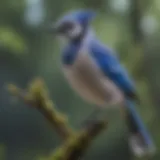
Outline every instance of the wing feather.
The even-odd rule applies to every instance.
[[[91,46],[90,49],[91,47],[90,53],[95,60],[98,66],[100,67],[104,74],[105,75],[113,81],[121,90],[125,95],[126,96],[133,99],[138,99],[136,95],[135,86],[135,85],[133,81],[128,74],[126,69],[120,63],[118,58],[111,49],[108,48],[102,45],[102,44],[95,41],[94,41]]]

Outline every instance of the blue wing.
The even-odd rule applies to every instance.
[[[95,60],[97,64],[101,69],[105,75],[113,81],[124,93],[126,97],[126,105],[128,109],[129,117],[127,117],[127,124],[129,121],[128,128],[129,126],[129,132],[130,132],[137,137],[138,141],[141,140],[142,138],[141,144],[145,144],[143,145],[137,146],[140,147],[143,149],[145,148],[145,154],[149,154],[149,152],[153,152],[154,154],[155,148],[155,147],[151,137],[146,129],[146,128],[137,111],[136,112],[135,104],[132,100],[139,100],[136,95],[135,88],[133,81],[130,78],[127,72],[124,68],[119,62],[118,58],[113,54],[111,50],[103,46],[102,45],[102,44],[98,42],[94,42],[91,46],[91,51],[90,53]],[[136,131],[132,131],[132,128],[137,128]],[[136,147],[134,146],[132,146],[132,149]],[[130,123],[130,120],[131,121],[133,122]],[[137,155],[136,151],[135,154]],[[140,135],[140,139],[139,138]]]
[[[135,93],[135,87],[133,81],[130,79],[128,74],[124,67],[121,65],[118,59],[114,53],[108,48],[104,46],[100,43],[96,41],[95,41],[91,44],[90,49],[90,53],[95,60],[97,64],[101,69],[105,75],[113,81],[121,90],[127,97],[134,98],[136,99],[137,97]]]

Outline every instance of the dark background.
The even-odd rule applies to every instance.
[[[142,103],[138,110],[152,135],[157,147],[157,154],[152,160],[160,160],[160,128],[159,124],[160,118],[160,96],[160,71],[160,44],[160,0],[64,0],[1,0],[0,3],[0,145],[0,160],[39,160],[41,156],[44,157],[51,153],[55,147],[61,144],[61,140],[57,134],[53,131],[40,113],[33,109],[29,108],[20,102],[10,96],[5,87],[7,83],[14,83],[23,88],[34,78],[38,76],[44,79],[49,88],[51,97],[56,104],[58,109],[68,115],[70,122],[73,127],[78,127],[80,121],[86,117],[94,108],[90,105],[84,102],[78,95],[73,92],[64,78],[60,68],[60,52],[58,44],[53,35],[44,32],[44,26],[54,21],[63,13],[72,9],[87,8],[94,8],[99,13],[93,24],[99,38],[105,43],[116,50],[121,60],[133,76],[136,82],[138,90]],[[113,160],[125,160],[134,159],[130,154],[127,146],[126,137],[126,128],[118,110],[116,111],[108,111],[108,116],[110,123],[108,130],[104,132],[94,141],[85,158],[87,160],[100,160],[104,159]]]

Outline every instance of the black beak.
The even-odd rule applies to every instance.
[[[66,22],[61,24],[57,24],[53,25],[53,24],[47,27],[49,28],[47,29],[49,33],[54,34],[62,34],[66,32],[67,30],[72,28],[73,27],[73,23],[71,22],[67,22],[69,21]]]

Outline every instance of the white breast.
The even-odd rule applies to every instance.
[[[117,87],[105,76],[103,74],[93,60],[86,52],[86,50],[82,49],[81,48],[80,52],[77,57],[75,63],[71,66],[65,66],[63,67],[64,73],[70,84],[75,91],[84,99],[99,106],[110,105],[121,103],[123,100],[123,95]]]

